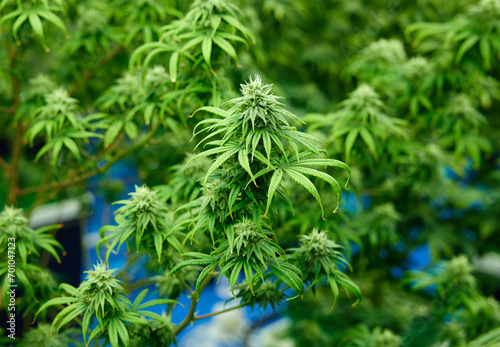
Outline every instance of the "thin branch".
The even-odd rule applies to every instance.
[[[20,121],[14,125],[15,129],[14,142],[13,140],[11,159],[12,157],[9,173],[9,188],[7,198],[7,204],[11,205],[16,203],[18,192],[18,178],[19,180],[18,169],[19,162],[22,154],[22,150],[24,135],[24,124]],[[17,109],[19,102],[20,85],[17,77],[14,72],[11,76],[12,87],[14,98],[11,110],[13,114]],[[16,59],[16,55],[15,48],[9,48],[10,67],[11,71],[15,71]]]
[[[121,146],[122,143],[125,138],[125,134],[124,133],[120,133],[116,138],[110,145],[106,147],[106,146],[100,151],[95,154],[95,157],[97,161],[99,161],[105,158],[105,156]],[[153,140],[149,142],[152,144]]]
[[[195,314],[194,314],[197,303],[197,297],[195,294],[191,295],[191,302],[188,314],[187,315],[184,319],[177,327],[174,331],[174,335],[178,335],[187,325],[195,320]],[[203,282],[200,289],[200,293],[203,291],[206,286],[215,275],[215,271],[211,275],[207,276],[207,277]]]
[[[127,293],[131,293],[134,290],[151,284],[156,283],[156,279],[154,278],[147,278],[139,280],[138,281],[132,284],[131,284],[126,287],[126,291]]]
[[[124,277],[126,274],[127,270],[137,262],[144,254],[145,253],[134,253],[130,254],[130,252],[128,258],[127,256],[126,264],[123,268],[123,269],[118,272],[117,271],[116,277]]]
[[[177,278],[186,289],[187,289],[191,296],[195,295],[194,294],[194,292],[182,277],[177,273],[176,272],[176,276]]]
[[[245,306],[246,305],[243,304],[236,306],[221,310],[221,311],[214,312],[207,314],[196,316],[195,315],[194,320],[198,320],[210,317],[217,315],[234,310],[239,309]]]
[[[76,85],[70,92],[69,95],[72,96],[93,76],[107,63],[112,59],[122,50],[122,46],[119,45],[116,47],[111,52],[98,62],[98,64],[91,70],[86,72],[81,79]]]
[[[50,190],[56,190],[82,182],[96,175],[105,173],[112,165],[122,158],[133,152],[141,147],[150,141],[157,129],[157,127],[154,127],[143,140],[140,141],[126,149],[118,152],[112,159],[102,166],[86,173],[76,178],[68,178],[60,182],[48,184],[43,185],[34,187],[29,187],[22,189],[18,190],[18,195],[23,195],[33,193],[42,192]]]
[[[13,113],[15,112],[15,108],[11,107],[0,107],[0,113]]]
[[[6,172],[9,172],[11,168],[9,164],[1,157],[0,158],[0,166],[2,166]]]

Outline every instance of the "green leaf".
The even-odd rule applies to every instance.
[[[81,305],[76,303],[69,306],[68,306],[58,313],[58,314],[54,319],[52,326],[56,325],[54,324],[58,322],[59,322],[56,332],[58,332],[63,326],[67,324],[73,320],[89,308],[88,307],[87,305]]]
[[[121,120],[114,122],[107,130],[104,136],[104,142],[105,146],[109,146],[116,138],[119,134],[124,124],[125,123]]]
[[[214,43],[227,53],[234,59],[237,65],[239,65],[238,63],[238,59],[237,54],[235,50],[231,44],[225,39],[219,36],[215,36],[213,39]]]
[[[218,265],[216,262],[214,263],[209,265],[203,269],[198,278],[196,284],[196,288],[195,290],[198,302],[199,298],[201,290],[201,286],[204,281],[207,277]]]
[[[146,288],[140,292],[136,298],[133,303],[133,307],[136,308],[143,300],[148,292],[148,289]]]
[[[315,186],[314,185],[307,177],[300,173],[296,171],[289,169],[283,171],[291,177],[295,182],[301,185],[312,194],[319,204],[321,209],[322,217],[324,217],[324,211],[323,206],[320,195],[319,194]]]
[[[139,130],[137,126],[134,121],[128,121],[124,123],[124,128],[125,132],[130,139],[134,139],[137,138],[138,132]]]
[[[274,172],[269,184],[267,199],[267,203],[266,208],[265,215],[267,215],[270,206],[273,198],[274,198],[275,193],[279,186],[283,177],[283,170],[279,169],[278,170]]]
[[[68,304],[73,302],[78,299],[77,298],[71,297],[60,297],[52,299],[51,299],[44,303],[38,310],[35,315],[33,320],[35,320],[39,313],[51,306],[58,305]]]
[[[48,52],[48,48],[45,39],[43,28],[41,21],[39,17],[36,13],[32,12],[29,16],[29,21],[32,28],[34,32],[38,37],[41,42],[44,49]]]
[[[303,286],[304,288],[303,282],[299,276],[300,272],[296,267],[292,265],[279,260],[278,262],[269,264],[269,267],[274,274],[289,286],[293,289],[299,293],[303,293]]]
[[[229,117],[229,113],[226,111],[220,108],[209,106],[204,106],[206,107],[201,107],[196,110],[193,114],[193,115],[198,112],[200,111],[204,111],[221,116],[221,117],[225,118]]]
[[[491,68],[491,49],[489,41],[489,36],[483,36],[480,40],[480,51],[484,62],[484,66],[486,70],[490,70]]]
[[[252,268],[248,262],[244,260],[243,265],[245,276],[246,277],[249,288],[255,296],[253,286],[254,278],[252,270]]]
[[[198,36],[189,41],[185,44],[182,47],[180,51],[180,53],[181,53],[185,52],[194,46],[198,45],[204,38],[203,36]]]
[[[337,201],[336,207],[333,212],[335,213],[340,204],[341,200],[341,188],[338,182],[331,176],[323,172],[314,169],[303,167],[293,166],[294,170],[301,173],[314,176],[319,178],[325,181],[331,185],[334,189],[336,193]]]
[[[229,279],[230,281],[230,286],[232,295],[236,298],[236,296],[234,293],[234,286],[236,285],[238,278],[239,275],[243,266],[244,261],[242,260],[241,260],[237,262],[233,268]]]
[[[329,276],[327,276],[328,283],[329,283],[333,293],[334,297],[334,301],[330,311],[332,311],[335,306],[336,305],[339,294],[339,289],[334,277],[333,279]]]
[[[129,335],[125,325],[121,320],[117,319],[116,320],[116,329],[120,338],[123,342],[125,347],[131,346],[130,345]]]
[[[15,21],[12,28],[13,35],[15,39],[17,44],[19,45],[21,44],[18,37],[18,33],[19,29],[24,22],[25,22],[27,18],[28,20],[29,12],[22,12],[19,16]],[[0,23],[1,24],[4,20],[8,18],[8,16],[5,16]],[[14,14],[16,12],[15,10]]]
[[[354,306],[358,304],[362,299],[361,292],[359,288],[348,276],[343,273],[339,272],[337,275],[336,280],[339,284],[341,284],[344,288],[352,293],[356,296],[356,300],[354,304],[351,306]]]
[[[51,12],[47,10],[39,10],[37,12],[39,16],[44,18],[51,23],[57,27],[68,37],[68,33],[66,28],[63,22],[58,16]]]
[[[51,165],[55,167],[59,158],[59,155],[63,145],[63,139],[59,138],[52,140],[53,145],[52,148],[52,158]],[[43,148],[41,149],[39,153],[42,152]]]
[[[251,180],[252,180],[256,187],[258,187],[253,174],[251,170],[247,152],[246,149],[241,149],[238,153],[238,160],[243,169],[250,175]]]
[[[237,29],[241,32],[246,36],[251,39],[253,44],[255,44],[255,38],[251,31],[249,30],[235,18],[233,16],[227,15],[222,15],[222,18],[229,24]]]
[[[190,266],[201,266],[210,264],[214,262],[214,258],[208,256],[207,255],[208,259],[194,259],[185,261],[175,266],[169,273],[167,277],[185,267]],[[184,256],[188,256],[188,254],[184,254]]]
[[[177,66],[179,58],[179,53],[180,52],[176,51],[171,56],[169,63],[169,71],[171,79],[171,80],[174,84],[177,80]]]
[[[345,145],[345,151],[346,161],[349,162],[350,160],[351,151],[358,134],[358,129],[356,128],[351,130],[346,138]]]
[[[213,72],[211,65],[211,58],[212,44],[212,40],[209,36],[205,36],[205,37],[202,43],[202,53],[205,61],[208,65]]]
[[[475,35],[468,37],[462,44],[457,52],[456,61],[458,63],[460,62],[464,54],[473,46],[479,41],[479,37],[476,35]]]
[[[108,334],[112,347],[119,347],[118,340],[118,335],[117,318],[113,318],[111,319],[110,319],[108,327]]]
[[[234,155],[239,151],[239,148],[233,148],[228,150],[224,153],[218,156],[218,157],[209,169],[206,174],[204,180],[203,185],[206,186],[208,179],[213,172],[218,169],[220,165],[221,165]]]
[[[78,147],[74,140],[70,139],[72,138],[64,137],[66,138],[63,138],[64,145],[68,148],[78,161],[79,162],[81,162],[81,155],[79,151]]]
[[[141,310],[150,307],[159,305],[172,304],[180,304],[178,301],[170,299],[154,299],[156,300],[151,300],[144,303],[143,303],[136,308],[139,310]]]
[[[234,238],[235,234],[234,227],[232,224],[227,227],[226,232],[229,245],[230,252],[233,253],[234,243]]]
[[[158,263],[162,262],[161,261],[161,255],[163,243],[163,239],[161,234],[157,231],[154,234],[154,243],[156,250],[158,258]]]
[[[361,137],[368,147],[370,151],[376,160],[378,159],[377,151],[376,150],[376,146],[373,138],[366,128],[360,128],[359,131]]]
[[[129,61],[129,72],[133,74],[134,66],[139,60],[141,55],[145,52],[149,50],[154,50],[159,48],[161,50],[157,52],[161,52],[172,51],[173,47],[170,45],[163,42],[152,42],[139,46],[131,55]]]

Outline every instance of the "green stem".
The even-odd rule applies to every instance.
[[[14,125],[15,129],[15,133],[12,147],[10,171],[8,171],[9,177],[9,188],[7,198],[7,204],[12,205],[16,204],[19,189],[18,184],[19,172],[18,172],[20,157],[21,159],[24,134],[24,125],[20,120]],[[19,81],[14,72],[11,75],[12,88],[14,97],[13,104],[11,108],[12,113],[16,112],[19,101],[20,86]],[[16,57],[15,48],[9,48],[10,68],[11,71],[15,71]]]
[[[187,316],[184,319],[177,327],[174,331],[174,335],[178,335],[189,323],[194,322],[196,318],[194,313],[196,308],[197,302],[197,296],[193,293],[191,296],[191,302]],[[214,276],[215,272],[208,276],[207,277],[202,284],[200,289],[200,293],[203,291],[206,286]]]
[[[210,317],[217,315],[234,310],[239,309],[245,306],[246,305],[242,304],[237,306],[221,310],[222,311],[213,312],[208,314],[196,316],[195,315],[194,320],[198,320]]]
[[[69,95],[72,96],[93,76],[107,63],[113,58],[122,50],[122,46],[117,46],[117,47],[107,55],[100,61],[98,63],[95,67],[95,68],[85,73],[81,79],[74,88],[70,91]]]
[[[122,158],[135,151],[150,141],[157,129],[157,127],[153,127],[146,137],[132,146],[124,150],[118,152],[112,159],[102,166],[81,175],[75,178],[71,177],[75,173],[69,174],[70,177],[60,182],[48,184],[43,185],[34,187],[29,187],[19,190],[17,194],[22,195],[33,193],[58,190],[66,187],[71,186],[84,181],[96,175],[105,173],[112,165]]]
[[[129,293],[138,288],[155,283],[156,283],[156,279],[152,278],[148,278],[140,280],[139,280],[136,282],[127,286],[126,291],[128,293]]]
[[[187,289],[191,296],[195,295],[194,294],[194,291],[193,291],[182,277],[177,273],[176,272],[176,276],[183,286]]]
[[[0,166],[2,166],[5,171],[8,172],[10,171],[10,166],[1,156],[0,158]]]

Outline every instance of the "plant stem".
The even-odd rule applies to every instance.
[[[122,50],[122,46],[119,45],[114,49],[102,59],[98,62],[98,63],[92,70],[88,71],[84,74],[82,78],[70,92],[69,95],[72,96],[94,75],[108,62],[113,58]]]
[[[7,204],[12,205],[16,204],[18,193],[18,171],[19,161],[22,153],[22,149],[24,134],[24,125],[20,120],[14,125],[15,129],[15,132],[11,156],[11,163],[9,172],[9,188],[7,198]],[[13,104],[11,108],[11,113],[15,113],[16,110],[19,103],[19,95],[20,87],[18,78],[15,73],[11,73],[12,88],[14,97]],[[15,48],[9,48],[10,68],[11,71],[15,71],[16,59]]]
[[[93,170],[87,172],[80,176],[76,177],[69,177],[64,180],[60,182],[25,188],[18,191],[19,196],[20,195],[47,191],[50,190],[56,190],[72,185],[82,182],[90,178],[99,174],[105,173],[112,165],[122,158],[133,152],[141,147],[150,141],[157,129],[157,127],[153,127],[150,131],[145,138],[126,149],[118,152],[112,159],[102,166]],[[69,175],[69,176],[73,176],[74,172]]]
[[[195,295],[194,294],[193,290],[192,290],[183,278],[177,273],[176,272],[176,276],[183,286],[187,289],[191,296]]]
[[[178,335],[187,325],[195,320],[195,314],[194,314],[197,303],[197,298],[195,293],[194,292],[191,296],[191,302],[187,316],[184,319],[177,327],[174,331],[174,335]],[[200,293],[203,291],[206,286],[214,276],[216,272],[212,272],[212,274],[208,276],[207,277],[202,284],[200,289]]]
[[[156,282],[156,279],[154,278],[146,278],[144,279],[138,280],[138,281],[134,283],[127,286],[126,288],[126,292],[129,293],[138,288],[140,288],[144,286],[152,284]]]
[[[2,166],[5,171],[8,172],[10,171],[10,166],[1,156],[0,158],[0,166]]]
[[[222,311],[213,312],[208,314],[196,316],[195,315],[194,320],[198,320],[210,317],[221,314],[227,312],[244,307],[246,305],[241,304],[241,305],[236,306],[221,310]]]
[[[0,113],[12,113],[16,111],[11,107],[0,107]]]

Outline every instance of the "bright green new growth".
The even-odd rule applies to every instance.
[[[483,294],[478,286],[477,281],[473,274],[474,268],[465,255],[461,255],[448,260],[440,262],[431,273],[416,271],[410,272],[406,280],[412,287],[413,290],[420,290],[432,286],[436,286],[439,297],[446,301],[447,303],[445,312],[456,317],[455,323],[461,326],[467,326],[473,331],[477,329],[493,329],[500,324],[500,304],[492,297],[488,297]],[[476,341],[469,346],[480,346],[481,337]],[[483,339],[487,340],[487,334],[485,334]],[[496,336],[494,332],[492,330],[492,336]]]
[[[331,309],[335,307],[339,293],[338,284],[342,285],[346,290],[351,292],[355,295],[357,299],[353,306],[357,304],[361,299],[361,292],[354,282],[344,273],[338,267],[351,267],[340,250],[344,248],[328,238],[327,233],[314,228],[311,233],[299,237],[300,243],[298,248],[289,249],[292,252],[291,257],[301,270],[304,276],[304,281],[309,282],[310,288],[319,283],[326,277],[334,295],[334,302]]]
[[[288,200],[286,191],[281,184],[285,174],[312,194],[318,202],[324,215],[323,205],[319,193],[314,185],[306,175],[322,179],[331,185],[337,195],[337,205],[334,212],[340,203],[341,189],[337,181],[331,176],[310,166],[337,167],[350,171],[346,164],[337,160],[321,158],[323,151],[317,148],[312,142],[320,142],[317,138],[299,131],[288,123],[287,118],[297,122],[301,122],[299,118],[283,108],[277,97],[271,93],[272,86],[263,84],[260,77],[256,77],[243,85],[241,89],[243,96],[226,102],[234,106],[228,111],[219,108],[209,107],[202,107],[197,111],[206,111],[221,116],[223,119],[208,119],[200,122],[197,126],[208,124],[213,124],[197,132],[195,127],[195,136],[204,131],[211,133],[199,143],[216,146],[197,155],[192,160],[218,153],[218,158],[207,172],[204,179],[204,186],[212,174],[223,164],[237,157],[240,167],[244,169],[247,177],[242,188],[246,189],[251,182],[261,190],[267,187],[267,200],[265,208],[265,214],[269,211],[274,197],[276,193]],[[218,135],[222,135],[222,140],[211,140]],[[287,153],[289,148],[293,149],[295,155]],[[299,145],[306,149],[300,151]],[[314,155],[320,158],[310,158]],[[264,183],[259,187],[259,181]]]
[[[208,119],[200,122],[197,126],[209,124],[207,128],[194,133],[205,131],[211,133],[202,140],[206,145],[216,146],[195,156],[191,160],[201,159],[216,154],[216,159],[205,175],[203,184],[206,195],[179,209],[194,209],[198,214],[194,227],[187,233],[187,238],[193,238],[197,233],[209,231],[213,242],[218,246],[210,255],[194,252],[184,254],[192,259],[179,264],[171,270],[170,275],[188,266],[197,265],[205,266],[197,280],[195,293],[197,298],[206,279],[220,266],[220,276],[225,275],[229,280],[233,295],[240,271],[246,275],[246,285],[252,294],[258,291],[267,303],[278,303],[282,295],[275,301],[268,299],[270,287],[280,292],[280,283],[283,282],[299,294],[303,292],[302,274],[299,269],[302,259],[289,258],[294,262],[288,262],[285,252],[275,240],[276,211],[274,195],[277,193],[291,203],[281,181],[287,176],[307,189],[316,199],[320,205],[323,217],[323,205],[317,188],[306,175],[319,178],[331,185],[337,194],[337,208],[340,201],[340,186],[332,176],[310,166],[339,167],[350,171],[346,164],[336,160],[319,158],[324,151],[316,148],[311,142],[318,139],[298,131],[288,123],[288,119],[300,122],[299,118],[284,109],[276,96],[271,93],[272,86],[263,84],[260,77],[256,76],[241,86],[242,97],[231,100],[227,104],[233,105],[228,111],[213,107],[202,107],[197,111],[206,111],[222,117],[221,119]],[[339,271],[334,263],[328,264],[325,257],[322,262],[328,265],[323,274],[328,277],[336,298],[338,294],[337,281],[357,296],[356,304],[360,298],[359,290],[346,275]],[[345,262],[341,252],[333,251],[329,256]],[[279,279],[274,285],[266,284],[272,274]],[[319,272],[311,285],[319,284]],[[274,214],[266,215],[272,205]],[[294,149],[295,155],[288,153],[289,148]],[[260,303],[254,297],[250,303]]]
[[[371,332],[365,325],[360,325],[353,329],[351,334],[352,336],[352,343],[348,346],[359,347],[400,347],[403,343],[403,339],[392,331],[388,329],[383,329],[379,327],[374,328]]]
[[[349,63],[347,70],[349,73],[363,80],[368,80],[382,76],[385,73],[394,69],[399,64],[407,60],[407,56],[402,42],[398,40],[394,39],[389,40],[385,39],[380,39],[380,40],[370,43],[367,47],[362,49]]]
[[[366,84],[361,84],[358,88],[351,93],[348,99],[340,103],[340,107],[338,111],[327,115],[310,115],[306,117],[306,120],[312,123],[311,129],[322,127],[331,127],[329,141],[332,143],[339,139],[343,139],[346,160],[349,162],[353,151],[360,147],[365,151],[367,147],[373,158],[377,161],[383,152],[383,145],[389,138],[405,138],[408,136],[404,126],[408,125],[405,120],[393,117],[387,114],[387,108],[382,101],[380,97],[370,85]],[[360,139],[364,143],[360,146],[356,146]]]
[[[8,297],[8,291],[9,278],[8,273],[9,265],[9,261],[15,261],[15,277],[22,285],[26,291],[25,299],[20,307],[27,307],[30,309],[37,307],[39,298],[36,295],[39,290],[49,290],[45,285],[50,283],[38,283],[28,277],[32,273],[44,272],[40,266],[40,261],[41,253],[45,251],[51,254],[60,264],[61,260],[57,250],[64,251],[60,243],[49,232],[62,226],[58,225],[49,225],[35,230],[30,227],[22,209],[6,206],[0,214],[0,246],[4,250],[0,258],[0,276],[3,276],[2,286],[3,302],[9,302]],[[13,252],[8,255],[8,249]]]
[[[182,247],[176,236],[177,234],[171,226],[168,210],[165,205],[160,202],[156,196],[158,192],[150,190],[147,186],[143,185],[142,187],[136,186],[136,191],[129,194],[132,197],[128,200],[122,200],[114,203],[125,205],[116,210],[116,216],[117,226],[108,226],[101,228],[101,239],[97,245],[98,256],[99,254],[99,246],[104,243],[113,240],[108,247],[106,255],[106,263],[117,245],[118,247],[117,252],[122,244],[126,242],[130,250],[129,239],[135,236],[135,247],[136,251],[143,249],[151,256],[157,255],[159,264],[161,261],[162,252],[165,242],[170,246],[175,248],[178,252],[182,253]],[[113,231],[108,236],[104,233],[108,231]]]
[[[26,133],[26,137],[31,145],[36,137],[43,134],[47,142],[39,151],[35,159],[35,161],[52,149],[52,156],[51,165],[56,166],[63,146],[76,158],[78,162],[82,162],[82,153],[81,148],[84,142],[88,142],[89,138],[95,137],[99,138],[103,136],[95,131],[101,129],[105,126],[102,121],[102,115],[98,114],[82,117],[80,114],[82,110],[78,105],[78,101],[70,97],[65,89],[59,87],[48,94],[44,95],[45,104],[37,109],[37,111],[30,115],[33,119]]]
[[[35,346],[44,347],[66,347],[70,345],[78,344],[78,341],[72,337],[72,335],[80,333],[80,329],[76,328],[69,328],[60,334],[56,335],[52,334],[50,324],[40,322],[36,328],[33,328],[26,332],[23,338],[18,345],[20,347],[31,347]]]
[[[121,282],[112,274],[117,270],[108,270],[103,262],[94,266],[94,270],[86,271],[87,275],[86,281],[82,282],[77,289],[67,284],[61,284],[60,288],[70,295],[56,298],[50,300],[40,307],[35,317],[42,311],[51,306],[69,304],[61,310],[53,320],[51,329],[57,326],[56,332],[77,317],[83,314],[82,323],[82,331],[86,347],[95,338],[101,334],[106,334],[106,343],[110,343],[114,346],[123,345],[130,346],[130,338],[127,329],[127,322],[143,325],[150,325],[142,316],[150,317],[163,322],[165,319],[156,314],[142,309],[152,306],[176,302],[168,299],[157,299],[140,304],[149,290],[144,289],[132,304],[125,295]],[[90,331],[95,318],[100,324]],[[87,341],[87,332],[91,333]]]
[[[103,266],[101,279],[113,288],[117,281],[127,295],[140,287],[155,286],[158,298],[191,297],[183,319],[177,322],[178,306],[167,301],[161,316],[145,312],[148,322],[114,319],[124,313],[105,303],[104,328],[97,332],[90,344],[128,345],[122,322],[132,346],[168,346],[193,322],[244,306],[283,309],[292,326],[284,334],[299,346],[388,347],[412,345],[482,347],[500,343],[500,306],[492,296],[498,289],[497,274],[487,268],[498,255],[499,192],[500,0],[338,1],[280,0],[109,0],[0,0],[0,116],[1,120],[0,199],[8,206],[24,207],[27,216],[36,206],[68,198],[82,201],[82,217],[90,207],[86,192],[96,184],[108,203],[129,185],[107,171],[124,158],[132,158],[142,181],[156,185],[150,190],[138,186],[128,201],[121,201],[113,225],[102,228],[99,250],[110,263],[115,252],[127,262],[114,276]],[[47,301],[62,295],[60,303],[39,312],[35,326],[23,325],[20,345],[68,345],[75,328],[80,332],[85,311],[60,328],[59,340],[50,325],[57,315],[56,326],[72,314],[65,301],[74,295],[57,292],[58,276],[45,268],[61,254],[52,230],[33,230],[19,211],[5,210],[0,232],[15,227],[16,255],[0,252],[0,291],[6,295],[14,259],[17,287],[16,312],[28,322]],[[234,306],[200,316],[196,301],[210,280],[226,275],[236,298]],[[401,278],[424,243],[437,266],[409,274],[415,293],[401,287]],[[348,300],[338,300],[333,313],[328,310],[342,287],[356,300],[356,286],[342,283],[343,275],[350,275],[346,260],[357,270],[353,280],[363,291],[363,303],[353,311]],[[348,176],[335,168],[349,169],[342,162],[324,158],[336,158],[352,166],[351,193],[341,214],[324,219],[320,209],[335,209],[340,199],[340,186]],[[194,133],[208,136],[190,156],[195,144],[188,142],[194,126],[209,117]],[[144,290],[135,303],[123,305],[132,312],[146,304]],[[241,96],[233,86],[252,73],[262,73],[243,84]],[[138,266],[146,271],[140,279],[130,274]],[[289,297],[304,294],[286,306],[281,304]],[[0,247],[7,251],[8,239],[3,238]],[[0,345],[11,341],[0,335]]]

